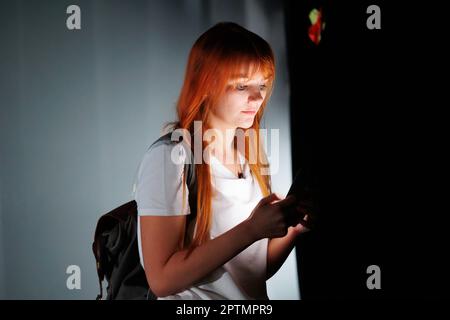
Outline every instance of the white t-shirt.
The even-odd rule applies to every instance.
[[[187,199],[188,195],[188,189],[186,185],[186,208],[182,213],[182,176],[186,154],[180,142],[176,144],[158,144],[149,149],[144,156],[139,167],[135,187],[135,199],[137,203],[139,217],[149,215],[158,216],[181,215],[191,214]],[[201,281],[188,289],[177,294],[157,299],[268,299],[266,288],[266,263],[268,239],[263,239],[254,243]],[[250,169],[243,156],[239,154],[240,160],[244,167],[244,178],[239,179],[215,157],[211,157],[210,163],[213,189],[215,193],[212,200],[212,223],[210,232],[211,240],[222,234],[248,218],[254,208],[263,196],[258,183],[250,173]],[[140,219],[138,219],[138,240],[140,259],[143,267],[140,228]],[[177,163],[171,160],[172,155]]]

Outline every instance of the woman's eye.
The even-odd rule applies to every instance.
[[[248,87],[247,85],[241,84],[237,84],[236,87],[237,90],[242,91],[247,89]],[[268,88],[267,87],[266,85],[259,85],[259,90],[264,91]]]

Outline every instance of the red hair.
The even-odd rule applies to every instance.
[[[261,174],[262,168],[269,169],[266,155],[259,135],[260,123],[268,100],[271,94],[275,75],[275,64],[273,51],[268,43],[259,36],[235,23],[223,22],[215,25],[200,36],[194,44],[189,55],[185,77],[177,105],[178,122],[172,123],[176,129],[180,128],[188,130],[194,136],[194,121],[202,121],[202,133],[208,129],[208,114],[226,89],[230,79],[242,76],[250,78],[257,72],[261,72],[267,80],[267,93],[254,119],[253,125],[247,129],[241,128],[245,133],[245,149],[244,156],[248,161],[251,151],[256,157],[256,161],[250,161],[249,165],[252,174],[256,179],[264,196],[271,194],[271,180],[269,174],[265,175]],[[196,231],[191,243],[190,251],[208,240],[212,217],[211,207],[213,191],[209,164],[202,161],[202,164],[195,164],[197,183],[197,206]],[[202,147],[204,151],[208,143],[202,140]],[[249,129],[253,129],[256,135],[247,134]],[[185,184],[185,176],[183,176],[183,187]]]

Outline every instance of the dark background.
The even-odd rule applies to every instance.
[[[442,21],[438,16],[439,6],[435,3],[419,4],[413,8],[411,2],[395,1],[396,5],[380,1],[361,1],[357,4],[343,1],[285,1],[286,25],[291,94],[291,117],[293,160],[293,175],[302,167],[308,167],[316,173],[320,187],[320,222],[315,230],[298,239],[297,252],[302,299],[329,298],[397,298],[448,297],[448,249],[444,237],[447,228],[444,222],[446,213],[438,206],[439,188],[429,180],[437,163],[432,152],[435,137],[429,138],[429,132],[439,127],[434,113],[427,113],[440,104],[437,93],[443,83],[436,80],[435,74],[443,70],[444,64],[437,61],[440,57],[438,29]],[[322,7],[326,24],[321,43],[317,46],[308,39],[309,11]],[[366,7],[376,3],[381,9],[381,30],[369,30],[366,26]],[[368,290],[366,286],[367,267],[374,264],[381,268],[381,290]],[[433,164],[425,163],[432,158]]]

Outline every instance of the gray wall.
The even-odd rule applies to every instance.
[[[3,234],[4,236],[3,229],[3,222],[2,201],[2,197],[3,193],[1,192],[2,188],[1,183],[1,179],[0,181],[0,299],[5,299],[6,295],[5,290],[5,276],[4,255]],[[2,163],[0,160],[0,164]],[[1,152],[0,155],[1,157]]]
[[[182,82],[188,53],[195,39],[211,25],[222,20],[235,21],[264,37],[275,49],[278,65],[276,88],[266,115],[265,124],[266,128],[280,128],[281,158],[280,172],[273,177],[275,191],[286,194],[291,181],[288,98],[289,90],[287,81],[282,6],[268,1],[72,1],[55,0],[51,1],[3,1],[0,5],[1,48],[0,148],[0,297],[10,299],[93,299],[98,291],[94,260],[91,249],[94,227],[99,216],[131,198],[131,188],[138,164],[149,143],[158,137],[164,121],[175,119],[175,104]],[[282,269],[269,283],[269,296],[274,299],[295,299],[299,298],[295,261],[293,254]],[[65,27],[66,6],[77,3],[81,8],[82,30],[70,31]],[[73,264],[81,267],[81,290],[67,290],[66,285],[66,267]]]

